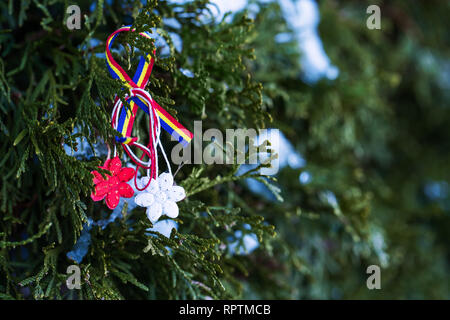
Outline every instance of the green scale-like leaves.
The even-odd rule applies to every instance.
[[[106,37],[129,19],[138,31],[148,31],[155,26],[170,46],[171,57],[163,57],[156,53],[156,64],[147,89],[155,100],[192,131],[194,120],[203,120],[203,128],[228,128],[263,127],[268,117],[261,109],[261,85],[252,79],[243,61],[254,56],[246,42],[252,21],[244,18],[232,24],[216,23],[206,9],[206,1],[177,5],[153,1],[144,6],[138,1],[113,1],[111,5],[96,0],[96,9],[89,13],[90,1],[78,1],[83,13],[81,30],[68,31],[64,24],[66,1],[10,1],[0,4],[1,23],[0,44],[2,51],[0,63],[1,139],[0,149],[2,153],[1,214],[0,264],[3,272],[0,278],[0,292],[4,298],[30,299],[114,299],[137,298],[145,299],[168,298],[232,298],[231,292],[239,292],[242,285],[232,279],[239,260],[228,255],[227,246],[235,230],[247,232],[244,225],[248,223],[263,244],[273,236],[273,227],[263,223],[263,217],[239,210],[232,194],[238,181],[256,173],[235,177],[237,166],[183,166],[176,178],[187,190],[188,198],[180,204],[179,231],[174,230],[169,238],[155,232],[145,231],[151,226],[142,208],[136,208],[103,229],[93,225],[88,253],[80,265],[82,276],[82,290],[68,290],[65,283],[67,266],[75,263],[65,256],[72,249],[89,217],[98,220],[109,213],[104,205],[92,201],[89,196],[93,189],[91,171],[105,160],[97,154],[91,160],[76,158],[64,151],[63,143],[75,151],[79,148],[76,138],[83,139],[92,147],[102,139],[113,146],[116,133],[108,124],[115,93],[123,99],[122,82],[110,78],[104,59],[96,55],[103,53]],[[113,50],[114,59],[132,76],[140,52],[153,52],[155,45],[153,40],[138,38],[129,33],[117,37],[114,48],[121,46],[126,49],[120,54]],[[139,112],[134,130],[141,140],[146,139],[148,120]],[[183,40],[182,52],[175,50],[168,32],[176,32]],[[163,25],[163,17],[176,19],[181,25],[179,31]],[[196,78],[187,78],[179,68],[190,69]],[[225,287],[235,288],[228,293]]]

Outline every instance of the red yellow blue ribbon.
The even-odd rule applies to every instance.
[[[119,108],[117,112],[120,112],[116,129],[123,135],[115,139],[123,144],[131,145],[137,141],[137,138],[131,137],[133,126],[137,111],[139,107],[148,114],[150,114],[150,106],[155,110],[158,115],[159,121],[161,126],[178,141],[187,147],[194,135],[177,121],[169,114],[152,98],[149,107],[143,99],[136,96],[129,96],[127,100],[129,104],[129,108]],[[154,59],[150,54],[146,54],[146,57],[141,56],[138,67],[132,80],[118,63],[113,58],[111,52],[111,47],[118,34],[121,32],[136,31],[131,29],[131,26],[124,26],[115,31],[108,37],[106,45],[106,58],[109,71],[113,78],[122,80],[129,89],[136,88],[144,89],[148,83],[154,63]],[[143,32],[138,34],[146,38],[151,38],[148,33]],[[119,99],[116,95],[115,102]],[[117,116],[114,114],[113,119]]]

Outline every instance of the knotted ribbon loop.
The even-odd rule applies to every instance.
[[[194,135],[184,127],[162,108],[151,96],[148,92],[144,90],[149,80],[154,63],[154,59],[150,54],[146,54],[146,57],[141,56],[139,65],[132,80],[119,64],[113,59],[110,49],[115,39],[120,32],[136,31],[129,26],[124,26],[115,31],[108,37],[106,45],[106,57],[108,69],[113,78],[122,80],[130,93],[125,95],[125,100],[128,106],[124,107],[122,102],[116,94],[115,98],[111,124],[118,131],[122,134],[122,137],[116,137],[116,140],[122,144],[126,152],[137,166],[150,170],[152,178],[156,178],[158,170],[157,151],[159,145],[167,163],[168,161],[161,144],[159,137],[161,127],[170,133],[174,138],[185,146],[189,144]],[[138,108],[140,108],[149,115],[149,125],[150,131],[149,140],[149,144],[145,146],[137,142],[137,138],[131,136],[134,123]],[[131,145],[139,148],[143,153],[142,157],[138,158],[131,150]],[[144,32],[138,34],[146,38],[152,38],[148,33]],[[149,158],[148,163],[142,160],[146,155]]]
[[[117,138],[118,142],[125,144],[133,144],[137,139],[131,137],[131,133],[138,107],[148,114],[150,114],[150,109],[154,109],[159,119],[159,124],[184,146],[188,146],[194,135],[177,121],[169,114],[154,100],[150,98],[147,102],[151,104],[147,104],[140,98],[136,99],[130,98],[130,108],[119,108],[120,112],[116,128],[123,136]],[[113,43],[120,32],[136,31],[129,26],[124,26],[115,31],[108,37],[106,45],[106,58],[109,71],[113,78],[122,80],[129,89],[144,89],[148,83],[154,63],[154,59],[150,54],[146,54],[146,57],[141,56],[139,65],[132,80],[123,69],[113,58],[110,50]],[[144,32],[138,34],[146,38],[152,38],[148,33]],[[120,100],[116,95],[115,104]]]
[[[145,169],[151,169],[153,172],[154,166],[151,165],[155,162],[153,157],[156,152],[156,145],[159,138],[160,128],[157,115],[153,108],[150,108],[152,99],[149,93],[140,88],[134,88],[130,90],[130,95],[126,95],[125,99],[128,104],[132,103],[144,106],[140,108],[144,108],[152,112],[150,115],[150,140],[149,145],[145,146],[137,142],[137,138],[125,137],[127,138],[120,138],[116,137],[117,140],[122,143],[125,150],[132,160],[139,166]],[[117,128],[120,121],[120,117],[124,109],[121,100],[116,98],[113,110],[112,121],[111,123],[114,128]],[[147,162],[142,161],[142,158],[138,158],[131,150],[130,146],[134,146],[143,151],[144,155],[149,157],[149,161]]]

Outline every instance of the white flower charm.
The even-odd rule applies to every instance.
[[[139,206],[147,208],[146,214],[150,221],[154,224],[162,215],[166,215],[171,218],[176,218],[180,212],[176,202],[183,200],[186,196],[184,188],[178,186],[174,186],[174,180],[172,175],[168,173],[162,173],[157,179],[153,179],[145,190],[137,195],[135,198],[135,203]],[[148,184],[150,177],[142,177],[139,182],[139,188],[144,188]]]

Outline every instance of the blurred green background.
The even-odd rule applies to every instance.
[[[372,299],[449,299],[449,239],[450,223],[448,183],[450,176],[450,103],[450,32],[450,3],[446,1],[317,1],[315,6],[309,1],[292,1],[295,7],[309,9],[308,14],[286,13],[287,1],[254,1],[249,10],[258,6],[251,45],[255,48],[256,61],[248,62],[256,78],[264,84],[264,103],[274,120],[271,126],[280,129],[306,162],[300,169],[288,165],[280,173],[278,182],[285,200],[282,204],[266,202],[259,211],[274,225],[281,241],[273,249],[277,257],[275,264],[263,263],[255,257],[254,269],[249,273],[256,279],[248,289],[249,296],[257,298]],[[367,266],[380,265],[382,276],[382,290],[368,290],[365,285]],[[378,4],[381,14],[381,29],[370,30],[366,25],[368,5]],[[319,37],[329,61],[325,67],[315,67],[312,60],[322,58],[309,37]],[[314,6],[321,12],[315,35],[307,35],[314,26]],[[268,273],[273,283],[261,281]]]

